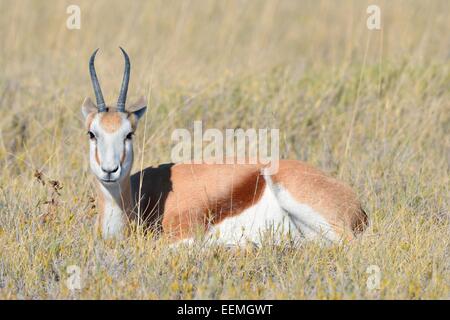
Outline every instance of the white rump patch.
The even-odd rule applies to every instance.
[[[212,225],[207,232],[206,244],[221,244],[233,246],[242,246],[248,243],[252,243],[258,246],[261,245],[265,237],[269,236],[276,245],[282,239],[291,239],[294,243],[298,243],[301,239],[308,240],[325,241],[326,244],[341,240],[335,232],[330,224],[317,212],[309,206],[296,201],[287,189],[278,184],[274,184],[271,179],[270,175],[264,175],[267,184],[259,201],[239,214],[225,219],[216,225]],[[187,243],[192,243],[192,239],[188,239]]]
[[[306,240],[325,240],[328,242],[335,242],[340,239],[330,224],[317,212],[312,208],[295,200],[288,190],[277,184],[273,184],[269,176],[265,180],[271,183],[269,185],[273,191],[280,205],[285,211]]]

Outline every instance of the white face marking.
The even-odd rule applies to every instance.
[[[90,139],[90,166],[92,171],[101,182],[106,185],[110,184],[114,184],[121,181],[130,172],[133,161],[133,149],[132,140],[126,138],[133,130],[130,122],[124,114],[118,128],[113,131],[107,130],[102,126],[101,120],[101,114],[97,114],[90,125],[90,131],[95,135],[95,139]]]

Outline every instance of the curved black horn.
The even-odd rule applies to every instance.
[[[118,111],[125,112],[125,106],[127,95],[128,87],[130,76],[130,61],[128,56],[124,49],[121,47],[119,47],[122,52],[124,56],[125,62],[125,66],[123,79],[121,88],[117,104],[117,107]]]
[[[96,73],[94,62],[96,54],[99,49],[96,49],[93,53],[90,59],[89,65],[89,69],[92,82],[94,91],[96,97],[96,101],[98,110],[98,112],[102,112],[106,111],[106,108],[104,100],[100,86]]]

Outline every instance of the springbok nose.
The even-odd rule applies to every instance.
[[[119,166],[116,166],[116,167],[112,169],[107,168],[103,168],[102,166],[102,170],[106,173],[111,174],[116,172],[119,168]]]

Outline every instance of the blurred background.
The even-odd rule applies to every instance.
[[[22,127],[24,141],[15,143],[15,149],[26,145],[29,154],[38,148],[41,152],[32,157],[38,166],[47,160],[45,141],[51,137],[54,149],[61,141],[80,142],[81,129],[79,107],[85,96],[93,96],[87,65],[94,48],[101,48],[96,64],[106,101],[112,103],[116,101],[123,70],[123,60],[117,46],[124,46],[132,59],[132,72],[128,103],[142,94],[148,97],[150,109],[148,143],[153,145],[169,134],[174,127],[187,127],[195,120],[203,119],[207,126],[220,128],[249,127],[285,127],[284,148],[307,147],[309,139],[325,126],[347,127],[347,136],[360,112],[365,114],[363,135],[371,135],[367,127],[375,124],[380,128],[381,114],[374,115],[377,103],[392,108],[392,99],[381,100],[388,90],[412,100],[415,92],[403,93],[405,86],[429,85],[427,73],[439,71],[441,76],[447,71],[450,52],[448,1],[379,1],[382,21],[382,30],[368,30],[366,8],[373,2],[359,1],[195,1],[75,1],[2,1],[0,27],[1,108],[5,111],[0,123],[2,128],[2,155],[11,150],[16,155],[21,150],[11,149],[10,125]],[[394,107],[397,113],[414,112],[413,118],[420,120],[419,113],[430,109],[413,101],[398,101]],[[65,26],[69,15],[65,10],[74,3],[81,9],[81,29],[70,30]],[[160,161],[169,156],[169,150],[153,150],[159,154],[149,158]],[[331,138],[331,144],[338,144],[349,152],[349,141]],[[307,157],[300,151],[284,150],[286,156]],[[414,81],[404,72],[416,72]],[[332,124],[325,121],[329,115],[334,117]],[[306,125],[309,137],[301,134]],[[84,149],[79,147],[70,151],[77,153]],[[328,129],[331,136],[338,132]],[[412,81],[401,86],[402,81]]]

